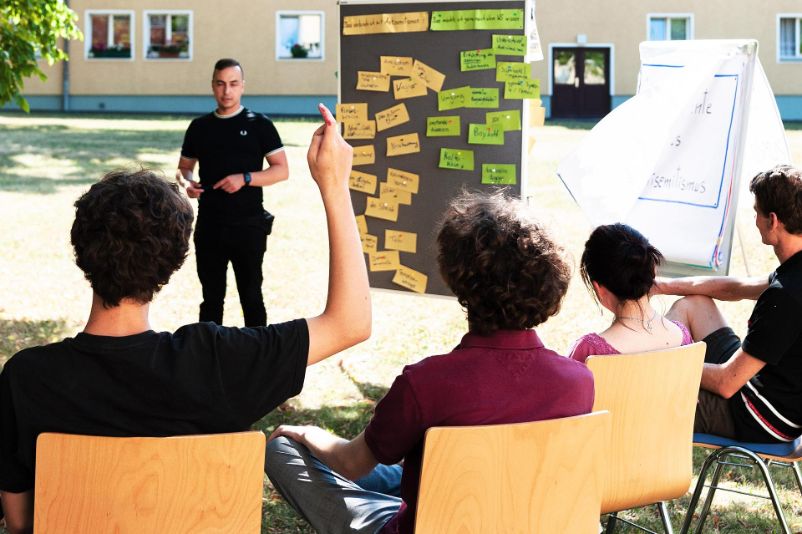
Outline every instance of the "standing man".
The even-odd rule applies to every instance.
[[[222,324],[228,262],[233,267],[246,326],[266,326],[266,312],[261,290],[263,260],[266,249],[266,238],[271,229],[272,217],[262,206],[262,187],[288,179],[288,165],[282,142],[272,122],[264,115],[252,112],[240,105],[245,83],[242,66],[235,59],[220,59],[214,66],[212,88],[217,105],[216,111],[193,120],[186,132],[178,166],[180,177],[184,179],[188,196],[199,201],[198,219],[194,236],[198,277],[202,285],[203,301],[200,306],[199,321]],[[200,162],[199,181],[193,175],[196,162]],[[267,160],[268,168],[263,170],[263,159]]]

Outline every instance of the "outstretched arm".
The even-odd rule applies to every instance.
[[[307,319],[309,331],[309,345],[308,364],[312,364],[367,339],[371,330],[371,305],[367,273],[348,188],[348,181],[352,160],[352,149],[339,134],[338,127],[330,111],[321,104],[320,110],[325,122],[313,135],[307,157],[311,173],[319,188],[326,213],[329,241],[329,273],[328,296],[325,308],[321,315]]]
[[[695,276],[679,278],[656,277],[652,292],[654,294],[659,294],[685,296],[692,295],[703,295],[720,301],[735,301],[745,299],[756,300],[759,296],[768,286],[768,281],[767,277],[744,278],[721,276]]]

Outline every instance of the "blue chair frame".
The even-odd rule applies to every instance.
[[[701,468],[697,484],[688,508],[681,534],[685,534],[689,532],[693,519],[693,515],[704,487],[709,469],[715,464],[715,468],[704,504],[698,520],[697,532],[701,532],[710,509],[716,490],[735,492],[771,500],[783,533],[791,534],[780,504],[768,466],[773,464],[792,468],[799,488],[802,493],[802,477],[798,463],[802,458],[802,436],[791,443],[748,443],[709,434],[696,433],[694,437],[694,446],[717,449],[708,456]],[[723,465],[734,467],[748,467],[757,466],[760,470],[769,493],[769,496],[747,493],[717,486]],[[748,463],[738,463],[730,461],[730,457],[748,461]]]

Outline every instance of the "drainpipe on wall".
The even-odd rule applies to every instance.
[[[69,111],[70,76],[69,64],[69,60],[62,61],[62,103],[61,107],[63,112]],[[69,55],[69,47],[70,43],[69,39],[64,39],[63,48],[65,53]],[[69,0],[64,0],[65,7],[69,8],[70,4]]]

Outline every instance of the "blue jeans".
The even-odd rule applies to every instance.
[[[265,471],[275,488],[299,514],[303,516],[317,532],[334,534],[350,532],[365,534],[374,534],[380,531],[386,523],[396,515],[402,502],[400,498],[373,489],[397,490],[400,482],[401,466],[380,466],[361,480],[365,487],[343,477],[318,460],[305,446],[282,436],[267,443]]]

